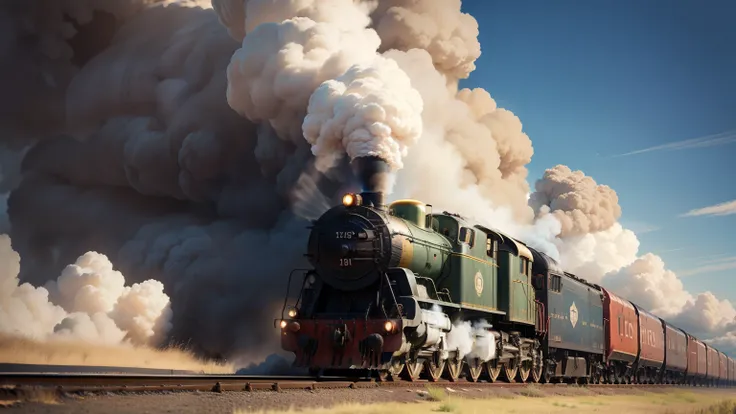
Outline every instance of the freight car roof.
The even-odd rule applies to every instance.
[[[640,314],[644,314],[650,318],[659,320],[660,318],[633,302],[631,302],[635,307]]]
[[[564,272],[559,263],[554,259],[550,257],[546,254],[538,251],[530,247],[529,249],[534,257],[535,260],[533,265],[535,269],[541,268],[539,273],[545,273],[551,272],[559,274],[563,274]]]
[[[575,275],[568,272],[564,272],[565,276],[569,277],[569,278],[577,281],[585,285],[593,288],[599,291],[601,290],[601,287],[598,285],[576,276]]]
[[[619,304],[631,310],[635,310],[634,306],[627,300],[622,298],[618,296],[610,290],[606,289],[605,288],[601,286],[600,289],[609,297],[611,301]]]

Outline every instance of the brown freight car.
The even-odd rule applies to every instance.
[[[691,385],[701,385],[705,380],[707,369],[707,360],[705,344],[694,337],[688,334],[688,351],[689,355],[686,382]]]
[[[719,385],[723,385],[727,382],[728,374],[727,358],[725,354],[719,351],[718,350],[719,362],[719,377],[718,381]]]
[[[638,315],[639,327],[639,346],[640,350],[638,360],[636,377],[638,383],[654,383],[660,377],[664,364],[665,352],[664,329],[659,319],[633,303]]]
[[[718,363],[719,365],[718,355],[717,351],[712,347],[705,343],[707,359],[706,364],[707,364],[706,381],[706,385],[713,386],[718,377],[719,370]]]
[[[603,307],[603,315],[606,322],[605,337],[607,353],[605,374],[609,383],[624,382],[624,378],[631,378],[633,374],[633,367],[639,353],[639,325],[636,310],[631,303],[617,296],[604,288],[600,288],[604,294]]]
[[[660,318],[661,323],[664,329],[665,335],[665,370],[661,381],[668,384],[677,383],[683,383],[688,362],[688,342],[686,334],[681,330],[671,326],[664,320]]]

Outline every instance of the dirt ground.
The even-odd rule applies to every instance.
[[[300,390],[214,393],[210,392],[190,392],[135,394],[124,395],[118,394],[57,397],[53,394],[40,394],[33,397],[34,401],[18,402],[0,409],[0,413],[189,413],[219,413],[236,414],[266,411],[270,412],[311,410],[311,412],[356,414],[401,412],[412,413],[445,411],[458,413],[505,412],[511,413],[538,412],[591,412],[625,414],[644,413],[691,413],[723,400],[736,399],[736,390],[710,389],[694,389],[642,390],[569,387],[487,388],[466,389],[460,385],[453,387],[418,388],[409,389],[399,388],[342,389],[305,391]]]

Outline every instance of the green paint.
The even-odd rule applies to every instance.
[[[507,251],[500,251],[487,234],[461,218],[441,214],[432,216],[438,231],[418,227],[409,220],[404,220],[408,228],[400,234],[407,234],[413,248],[413,255],[409,267],[417,276],[427,277],[433,280],[438,291],[449,290],[452,302],[477,307],[489,311],[495,310],[505,312],[509,321],[534,325],[536,318],[535,292],[531,284],[531,264],[527,260]],[[429,288],[428,292],[433,296],[433,289]]]

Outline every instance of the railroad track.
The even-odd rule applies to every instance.
[[[430,384],[439,387],[474,388],[497,387],[515,388],[532,385],[527,383],[483,382],[472,382],[463,380],[456,382],[444,380],[433,382],[427,380],[411,381],[379,382],[371,378],[284,376],[212,375],[185,375],[109,373],[84,373],[0,372],[0,389],[6,395],[14,396],[43,389],[68,394],[83,393],[122,392],[202,391],[206,392],[247,391],[314,390],[319,389],[388,387],[423,388]],[[671,385],[627,385],[590,384],[586,387],[597,388],[656,388],[679,387]],[[567,386],[567,384],[534,384],[543,388]]]

